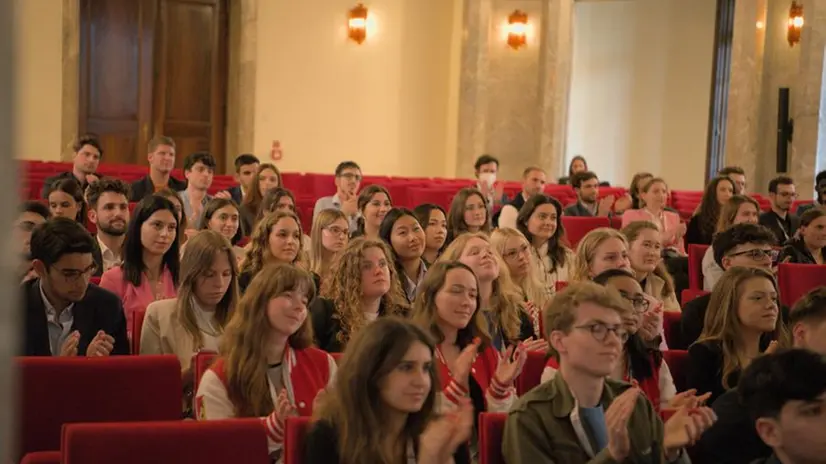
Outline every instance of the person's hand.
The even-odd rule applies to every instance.
[[[632,197],[628,194],[626,194],[615,201],[614,206],[614,211],[618,213],[632,208],[633,202]]]
[[[523,346],[526,352],[532,352],[536,351],[547,352],[549,346],[547,341],[543,339],[534,339],[534,337],[530,337],[527,339],[522,341],[521,345]]]
[[[459,385],[466,389],[468,388],[470,371],[478,353],[478,349],[481,342],[479,338],[475,338],[472,343],[465,347],[459,355],[456,360],[452,370],[452,377]]]
[[[217,192],[214,196],[214,198],[227,199],[232,199],[232,197],[229,191],[225,190]]]
[[[186,230],[185,228],[184,234],[187,240],[190,239],[199,233],[199,230],[187,228]]]
[[[511,386],[521,372],[527,359],[527,350],[524,343],[521,343],[515,347],[513,346],[508,347],[504,354],[500,359],[495,374],[495,380],[501,384],[507,386]]]
[[[326,398],[327,392],[327,388],[318,391],[313,401],[313,410],[317,410],[317,409],[322,402]]]
[[[711,394],[710,392],[697,396],[697,389],[690,389],[683,392],[678,393],[672,398],[664,409],[671,410],[675,410],[683,407],[696,408],[705,405],[706,401],[710,398]]]
[[[60,356],[76,356],[78,353],[78,347],[80,336],[79,332],[76,330],[71,332],[63,344],[60,351]]]
[[[287,417],[293,416],[297,416],[297,412],[294,406],[290,403],[286,388],[282,388],[278,395],[275,407],[275,411],[277,416],[283,423]]]
[[[775,353],[778,349],[779,345],[777,340],[772,340],[764,352],[764,354],[771,354]]]
[[[680,222],[677,227],[674,231],[674,234],[675,240],[678,240],[685,236],[685,235],[687,231],[687,227],[685,223],[684,222]]]
[[[716,415],[710,407],[696,407],[682,406],[664,425],[664,431],[663,448],[669,460],[673,460],[682,448],[693,445],[699,439],[703,432],[713,425],[717,419]]]
[[[277,443],[283,442],[285,429],[285,422],[288,417],[297,415],[296,411],[289,400],[286,389],[281,389],[276,399],[275,407],[272,413],[263,420],[268,430],[268,434],[270,438]]]
[[[467,442],[471,435],[473,427],[473,407],[469,399],[463,397],[458,404],[458,409],[450,413],[437,418],[430,421],[419,438],[419,446],[417,464],[443,464],[450,461],[457,448]]]
[[[660,328],[662,324],[663,316],[663,304],[658,300],[651,298],[649,298],[650,309],[644,313],[638,331],[640,335],[644,340],[649,341],[654,340],[660,333]]]
[[[342,191],[339,195],[340,206],[341,211],[349,218],[357,214],[358,210],[358,197],[354,192]]]
[[[114,347],[114,338],[103,331],[101,329],[95,336],[87,348],[86,353],[87,357],[102,357],[109,356]]]
[[[603,217],[608,216],[611,212],[613,206],[616,199],[613,195],[608,195],[599,200],[597,210],[597,215]]]
[[[627,390],[618,396],[611,404],[605,414],[605,419],[608,435],[608,449],[611,456],[616,462],[622,462],[627,458],[630,453],[630,439],[628,433],[628,423],[636,404],[640,392],[639,388],[635,386]]]

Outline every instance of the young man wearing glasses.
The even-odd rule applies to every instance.
[[[314,207],[313,217],[313,221],[320,212],[326,209],[337,209],[343,212],[348,219],[350,233],[357,230],[358,220],[359,214],[357,201],[359,188],[362,177],[361,170],[358,164],[352,161],[345,161],[336,166],[335,175],[336,195],[324,197],[318,199]]]
[[[716,263],[725,271],[733,267],[759,267],[771,271],[777,260],[778,252],[774,247],[776,240],[774,233],[765,226],[745,223],[741,223],[733,226],[715,236],[712,246]],[[680,325],[680,339],[673,343],[669,341],[670,349],[685,349],[700,337],[704,324],[705,316],[710,299],[710,293],[697,298],[684,305]],[[788,314],[787,310],[780,309],[782,315]]]
[[[556,295],[543,314],[546,336],[559,363],[559,373],[551,380],[533,389],[518,400],[509,413],[504,433],[503,453],[508,463],[554,462],[559,463],[603,462],[645,462],[650,463],[689,462],[683,448],[696,440],[716,420],[710,409],[692,404],[682,407],[664,424],[638,386],[608,378],[617,366],[622,352],[622,346],[628,335],[623,325],[628,306],[615,290],[610,290],[590,282],[574,283]]]
[[[23,284],[25,316],[25,342],[23,356],[107,356],[111,354],[129,354],[129,345],[126,332],[126,321],[121,301],[117,296],[95,285],[89,285],[90,278],[95,273],[96,267],[92,254],[95,247],[94,240],[85,228],[72,219],[56,218],[34,228],[31,238],[32,267],[39,278]]]
[[[761,214],[759,218],[759,224],[769,228],[775,235],[778,244],[783,245],[794,236],[799,226],[799,218],[790,212],[794,202],[797,198],[796,188],[794,182],[791,178],[784,176],[780,176],[771,180],[769,184],[769,196],[771,204],[771,210]]]

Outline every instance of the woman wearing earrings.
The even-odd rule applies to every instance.
[[[413,211],[420,224],[424,228],[426,239],[425,249],[422,258],[427,266],[433,264],[441,253],[446,245],[447,230],[446,213],[440,206],[428,203],[417,206]]]
[[[315,217],[311,233],[311,254],[310,269],[317,288],[320,293],[324,281],[328,278],[336,256],[343,251],[349,241],[349,225],[346,215],[338,209],[323,209]]]
[[[239,279],[239,285],[242,294],[250,282],[265,265],[275,263],[283,263],[296,264],[300,257],[300,251],[303,247],[303,236],[300,222],[294,214],[287,212],[279,212],[265,216],[263,220],[257,224],[253,232],[247,252],[241,268]]]
[[[364,238],[358,238],[351,241],[335,262],[330,274],[329,282],[325,283],[321,296],[313,301],[310,309],[317,346],[328,352],[342,352],[352,337],[376,319],[389,315],[406,315],[409,307],[392,262],[392,253],[383,241]]]
[[[201,231],[188,242],[181,261],[181,282],[177,298],[157,301],[148,306],[141,333],[140,354],[158,355],[163,354],[175,354],[180,361],[184,386],[184,400],[186,409],[191,406],[193,376],[190,364],[193,354],[202,351],[218,352],[220,338],[236,303],[237,297],[236,271],[234,255],[228,240],[216,231]],[[185,417],[189,417],[191,412],[186,411]]]
[[[522,207],[519,212],[516,220],[518,229],[532,245],[530,249],[533,256],[532,264],[536,267],[536,273],[543,282],[549,293],[555,293],[557,282],[568,282],[570,278],[570,270],[573,260],[573,253],[565,244],[565,231],[561,222],[562,212],[562,205],[555,198],[542,194],[537,194],[530,198]]]
[[[204,212],[204,219],[201,223],[202,230],[212,230],[219,233],[230,241],[235,258],[235,263],[240,263],[244,257],[245,251],[240,247],[236,245],[244,235],[240,225],[240,210],[236,203],[231,199],[219,198],[213,198],[206,206]]]
[[[357,229],[351,236],[351,238],[362,237],[373,239],[379,239],[379,228],[384,218],[392,207],[392,199],[388,191],[382,186],[373,184],[366,187],[359,193],[357,204],[360,215],[357,221]]]
[[[400,283],[410,304],[414,300],[417,288],[424,277],[427,267],[422,259],[422,255],[424,251],[426,238],[423,230],[412,211],[405,208],[392,208],[382,222],[379,232],[380,238],[393,250],[394,262]]]
[[[176,297],[179,278],[179,248],[177,236],[180,230],[174,206],[170,201],[157,195],[152,195],[143,199],[137,206],[132,216],[124,245],[123,263],[105,272],[101,278],[100,286],[119,296],[123,302],[127,323],[127,330],[131,331],[133,317],[135,312],[144,312],[151,302]]]
[[[312,415],[316,397],[330,384],[336,373],[336,363],[330,355],[312,346],[312,329],[307,316],[307,305],[316,292],[310,274],[289,264],[274,264],[253,279],[226,327],[221,348],[222,355],[202,377],[196,396],[196,417],[200,420],[217,420],[231,418],[259,417],[265,429],[271,454],[275,458],[279,457],[283,442],[286,418],[292,415],[308,416]]]
[[[488,210],[486,200],[480,191],[474,188],[462,188],[454,197],[448,212],[447,223],[447,237],[446,242],[448,245],[457,237],[463,233],[467,232],[476,233],[481,232],[489,235],[491,228],[491,221],[490,214]]]
[[[423,463],[446,464],[471,464],[466,444],[471,437],[474,419],[473,408],[468,399],[460,399],[453,413],[437,414],[437,396],[440,386],[434,357],[435,347],[431,338],[424,330],[407,321],[394,317],[377,320],[354,338],[340,362],[341,367],[332,386],[314,412],[315,421],[304,439],[303,464]]]

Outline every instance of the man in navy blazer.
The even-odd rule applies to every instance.
[[[89,356],[128,355],[129,351],[125,317],[122,303],[116,295],[89,282],[97,267],[92,254],[95,247],[94,240],[86,229],[76,222],[66,218],[54,218],[36,227],[32,233],[31,242],[32,266],[39,278],[23,283],[25,318],[25,342],[22,354],[26,356]]]

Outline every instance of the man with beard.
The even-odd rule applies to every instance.
[[[801,216],[805,211],[818,206],[826,206],[826,170],[825,170],[818,173],[815,179],[815,189],[816,195],[813,203],[807,204],[803,204],[798,207],[796,212],[797,216]]]
[[[120,180],[111,178],[104,178],[91,184],[87,192],[87,199],[89,206],[89,221],[97,225],[96,248],[93,253],[95,262],[97,266],[96,277],[111,268],[120,265],[122,261],[122,249],[130,215],[128,205],[129,186]]]
[[[114,294],[95,285],[88,285],[96,267],[92,255],[96,243],[86,229],[75,221],[65,218],[55,218],[36,227],[32,232],[31,245],[32,265],[39,278],[24,283],[21,289],[24,296],[25,343],[22,356],[88,356],[93,357],[129,354],[125,315],[120,299]]]
[[[599,199],[599,180],[596,174],[589,171],[575,173],[571,178],[570,182],[577,196],[577,202],[565,208],[564,213],[566,216],[589,217],[601,216],[605,217],[610,215],[612,206],[615,200],[615,196],[611,195]]]
[[[797,198],[796,188],[794,182],[791,178],[784,176],[780,176],[771,180],[769,184],[769,196],[771,204],[771,210],[761,214],[759,218],[759,224],[769,228],[775,234],[778,244],[783,245],[795,236],[800,222],[799,218],[790,212],[792,205]]]
[[[72,171],[64,172],[52,177],[48,178],[44,181],[41,197],[47,199],[50,186],[58,181],[69,178],[75,178],[84,190],[89,183],[97,178],[95,173],[103,156],[103,150],[97,138],[91,135],[86,135],[79,138],[73,146],[74,155]]]

